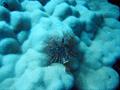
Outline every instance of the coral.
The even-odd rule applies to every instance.
[[[21,10],[21,3],[20,5],[19,0],[0,0],[0,5],[3,6],[11,11],[17,10]]]
[[[10,14],[9,10],[8,10],[5,8],[1,6],[0,7],[0,20],[3,21],[1,20],[8,22],[10,21]]]
[[[116,6],[108,2],[108,0],[0,0],[0,90],[76,90],[116,90],[117,86],[119,86],[119,66],[114,65],[119,62],[120,52],[120,23],[117,19],[120,17],[119,12],[119,7]]]
[[[11,38],[6,38],[0,41],[0,53],[3,54],[17,53],[20,51],[20,45],[19,44],[15,39]]]

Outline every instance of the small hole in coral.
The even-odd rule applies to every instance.
[[[39,0],[42,5],[44,6],[51,0]]]
[[[3,2],[3,6],[6,8],[8,8],[8,4],[5,2]]]

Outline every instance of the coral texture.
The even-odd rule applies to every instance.
[[[115,63],[119,61],[120,55],[120,22],[118,21],[119,15],[119,7],[116,6],[108,2],[108,0],[0,0],[0,90],[75,90],[74,87],[78,90],[116,90],[117,86],[119,86],[119,75],[117,71],[113,68]]]

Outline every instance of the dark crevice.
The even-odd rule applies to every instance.
[[[108,0],[108,2],[109,2],[120,7],[120,0]]]
[[[120,22],[120,15],[118,19]]]
[[[120,76],[120,57],[118,57],[116,62],[113,66],[113,67],[118,73]]]
[[[44,6],[51,0],[37,0]]]
[[[119,16],[118,20],[120,21],[120,0],[108,0],[109,3],[110,1],[110,3],[118,6],[119,8]]]
[[[73,86],[71,90],[79,90],[77,87]]]
[[[119,14],[118,21],[120,21],[120,16]]]
[[[8,5],[6,1],[5,3],[4,1],[3,6],[8,9]]]
[[[113,68],[119,75],[120,77],[120,57],[118,57],[116,62],[113,66]],[[119,84],[116,90],[120,90],[120,82]]]

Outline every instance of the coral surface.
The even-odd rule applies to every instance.
[[[108,0],[0,0],[0,90],[76,90],[94,90],[116,90],[117,86],[119,86],[120,68],[115,69],[115,63],[120,61],[120,44],[120,22],[118,21],[119,15],[119,7],[116,6],[108,2]]]

